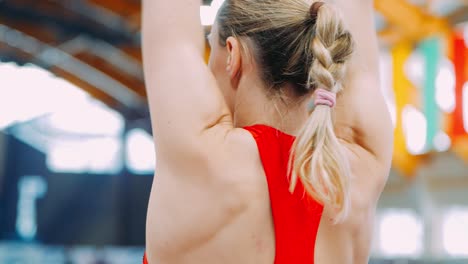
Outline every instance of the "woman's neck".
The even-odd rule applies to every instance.
[[[267,92],[267,88],[259,85],[259,82],[248,82],[244,85],[240,83],[236,97],[234,111],[234,125],[237,127],[243,127],[258,124],[264,124],[278,129],[285,133],[293,135],[297,135],[302,126],[308,118],[308,113],[307,109],[309,96],[303,96],[301,97],[293,93],[293,87],[289,86],[282,87],[279,91]]]

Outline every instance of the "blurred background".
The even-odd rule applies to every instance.
[[[0,0],[0,264],[38,263],[55,264],[140,263],[144,249],[144,236],[146,209],[155,166],[153,146],[141,64],[140,35],[141,3],[135,0]],[[380,202],[376,220],[372,263],[468,263],[468,0],[375,0],[376,17],[381,49],[382,86],[395,127],[395,152],[392,172]],[[202,22],[208,30],[222,1],[204,1],[200,10]]]

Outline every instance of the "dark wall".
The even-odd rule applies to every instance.
[[[136,176],[124,171],[117,175],[67,174],[52,173],[45,167],[46,156],[36,150],[12,137],[8,137],[6,165],[2,184],[0,184],[0,240],[19,240],[15,231],[18,197],[18,180],[25,175],[37,175],[43,177],[47,184],[47,192],[45,196],[37,201],[37,240],[42,243],[49,244],[80,245],[144,245],[144,236],[146,211],[152,180],[152,176]]]
[[[21,176],[28,175],[45,175],[46,170],[45,165],[45,156],[37,151],[17,140],[13,136],[6,135],[4,143],[5,148],[4,149],[5,153],[3,177],[3,183],[0,187],[3,189],[0,192],[0,239],[16,239],[15,225],[16,223],[18,192],[18,183]]]
[[[0,130],[0,238],[5,236],[4,232],[7,228],[6,227],[6,218],[7,220],[6,211],[6,203],[4,202],[6,199],[6,189],[5,187],[7,183],[6,182],[6,167],[5,169],[6,162],[6,158],[7,152],[6,154],[7,142],[7,135],[3,133]]]

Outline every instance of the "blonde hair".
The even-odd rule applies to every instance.
[[[226,0],[218,13],[217,21],[219,28],[220,44],[224,46],[229,36],[250,38],[254,44],[254,56],[262,71],[262,79],[273,89],[279,91],[286,84],[293,84],[298,95],[309,96],[319,88],[338,94],[343,88],[342,83],[345,73],[345,66],[353,51],[353,42],[350,32],[345,29],[344,23],[336,9],[329,4],[313,1],[312,6],[303,0]],[[332,108],[318,104],[312,111],[306,123],[301,130],[293,145],[290,158],[291,182],[290,191],[293,192],[299,179],[309,195],[335,212],[335,221],[344,220],[350,207],[349,196],[350,169],[349,163],[335,134],[333,125]]]

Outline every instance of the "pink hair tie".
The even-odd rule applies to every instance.
[[[323,105],[330,106],[328,107],[333,108],[335,106],[336,102],[336,94],[334,93],[321,88],[319,88],[314,91],[314,106]]]

